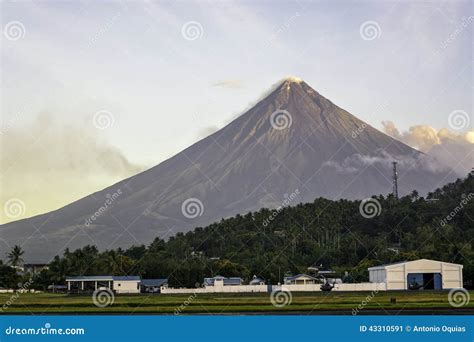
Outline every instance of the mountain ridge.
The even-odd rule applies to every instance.
[[[318,197],[355,199],[388,192],[391,188],[391,161],[398,160],[401,169],[400,190],[402,194],[417,188],[422,194],[434,189],[446,174],[437,172],[427,173],[424,163],[430,163],[422,153],[388,136],[336,105],[313,89],[305,81],[286,78],[267,95],[226,126],[155,166],[51,212],[0,226],[0,239],[5,249],[13,244],[24,244],[28,258],[45,260],[57,254],[66,247],[75,247],[92,243],[102,249],[151,242],[155,236],[167,237],[181,231],[187,231],[239,213],[278,206],[286,195],[300,189],[297,202],[308,202]],[[200,211],[196,217],[190,218],[183,214],[182,205],[189,199],[196,199]],[[90,224],[86,225],[85,221],[107,202],[119,189],[121,193],[114,202]],[[417,171],[422,166],[423,172]]]

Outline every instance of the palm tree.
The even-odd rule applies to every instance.
[[[15,245],[12,250],[7,256],[9,261],[10,265],[14,267],[18,266],[23,263],[23,260],[22,255],[25,253],[19,245]]]
[[[417,190],[413,190],[410,194],[411,199],[413,200],[417,200],[419,198],[419,194]]]

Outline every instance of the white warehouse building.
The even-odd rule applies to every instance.
[[[459,288],[463,288],[463,265],[432,260],[424,259],[409,261],[383,265],[368,268],[370,283],[386,283],[386,290],[409,290],[426,289],[437,290]]]

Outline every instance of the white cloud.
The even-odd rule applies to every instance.
[[[443,164],[455,170],[460,176],[464,176],[469,173],[474,163],[474,130],[462,133],[455,133],[445,128],[438,130],[428,125],[418,125],[410,127],[407,131],[401,133],[392,121],[383,121],[382,123],[385,133],[405,143],[410,146],[428,154],[436,159]]]

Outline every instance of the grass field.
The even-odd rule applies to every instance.
[[[91,296],[78,296],[59,294],[0,294],[0,299],[2,314],[110,314],[218,314],[287,313],[316,314],[320,313],[351,314],[353,310],[359,308],[358,314],[367,314],[374,312],[381,314],[399,314],[408,313],[419,310],[423,314],[442,312],[457,313],[474,313],[474,305],[473,301],[460,308],[453,308],[448,301],[448,292],[436,291],[419,291],[417,292],[381,292],[374,294],[367,292],[292,293],[291,303],[282,307],[276,307],[271,303],[269,294],[226,294],[170,295],[116,295],[113,304],[103,308],[96,307],[93,303]],[[396,303],[391,303],[391,298],[396,298]],[[469,293],[474,298],[474,290]]]

